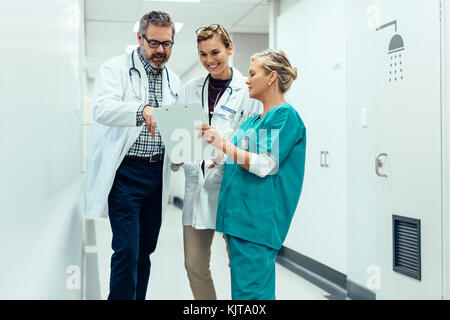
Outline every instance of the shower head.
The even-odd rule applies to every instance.
[[[389,44],[388,54],[391,54],[400,51],[404,50],[404,43],[403,39],[400,35],[396,34],[391,40]]]

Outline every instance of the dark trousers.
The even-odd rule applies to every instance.
[[[109,300],[145,300],[151,266],[150,255],[155,250],[161,224],[162,176],[163,161],[151,163],[143,160],[126,157],[118,168],[113,185],[108,198],[109,216],[113,236],[112,241],[112,248],[114,252],[111,258],[111,268]]]

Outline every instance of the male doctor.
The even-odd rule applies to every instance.
[[[165,66],[170,56],[174,40],[175,28],[170,16],[165,12],[153,11],[141,17],[137,38],[140,46],[131,53],[110,59],[101,66],[95,81],[93,110],[94,122],[88,170],[88,180],[86,204],[87,213],[96,216],[104,216],[108,213],[112,232],[112,249],[109,299],[141,300],[145,299],[150,271],[150,255],[155,250],[161,224],[161,217],[168,202],[170,167],[159,132],[152,114],[152,108],[176,103],[178,98],[179,78]]]

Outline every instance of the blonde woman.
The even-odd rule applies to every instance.
[[[283,96],[297,76],[297,70],[290,63],[283,51],[268,50],[253,56],[247,81],[250,97],[262,102],[264,108],[262,114],[251,117],[244,122],[231,142],[224,139],[215,127],[203,125],[201,133],[204,139],[226,155],[225,164],[218,205],[216,230],[224,233],[228,242],[230,259],[232,298],[240,300],[266,300],[275,299],[275,262],[277,254],[285,239],[298,203],[303,183],[306,145],[306,134],[305,127],[297,111],[286,101]]]
[[[233,54],[234,48],[230,36],[223,26],[216,24],[208,26],[199,28],[196,32],[197,36],[198,52],[201,63],[208,72],[207,77],[200,77],[192,80],[182,87],[179,98],[178,103],[195,102],[200,102],[204,110],[208,115],[210,123],[222,135],[224,140],[231,138],[240,126],[247,118],[260,113],[263,107],[258,101],[249,98],[248,91],[245,84],[245,78],[236,68],[229,66],[229,57]],[[194,298],[204,300],[216,299],[216,293],[210,270],[211,245],[215,231],[217,206],[222,174],[218,168],[211,167],[209,162],[189,163],[182,164],[185,174],[185,193],[183,207],[183,225],[185,266]]]

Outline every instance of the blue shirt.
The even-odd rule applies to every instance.
[[[285,103],[272,109],[259,119],[259,115],[250,118],[244,122],[234,137],[234,145],[240,148],[253,153],[270,153],[277,161],[278,169],[275,174],[261,178],[244,169],[230,159],[225,166],[219,197],[216,225],[216,230],[239,238],[279,250],[285,239],[298,203],[302,188],[304,173],[306,150],[306,131],[302,120],[296,110],[289,104]]]

